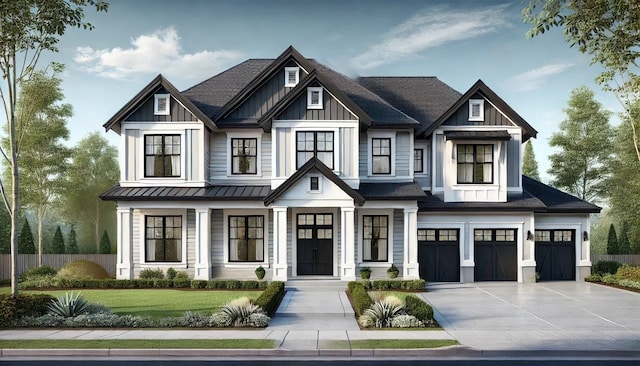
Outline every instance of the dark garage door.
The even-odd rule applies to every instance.
[[[475,269],[474,273],[475,281],[513,281],[517,280],[517,229],[474,229],[475,255]]]
[[[420,272],[420,278],[424,279],[429,282],[460,282],[459,245],[459,234],[457,229],[418,229],[418,256]]]
[[[540,280],[575,280],[575,230],[535,230],[535,247],[536,271],[540,277]]]

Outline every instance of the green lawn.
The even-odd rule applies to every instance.
[[[74,339],[58,340],[48,339],[46,340],[0,340],[0,349],[271,349],[275,348],[275,341],[266,339],[186,339],[164,340],[143,340],[139,339],[125,340],[108,339],[96,340],[82,340]]]
[[[263,291],[224,291],[164,289],[83,289],[74,291],[74,293],[81,293],[86,300],[93,303],[100,303],[108,307],[117,314],[128,314],[160,318],[167,317],[178,317],[183,315],[185,311],[190,311],[208,315],[219,309],[225,304],[234,299],[245,296],[255,300]],[[65,290],[57,290],[53,291],[21,291],[21,293],[32,294],[45,293],[57,297],[69,291]],[[0,293],[10,293],[10,288],[0,288]]]

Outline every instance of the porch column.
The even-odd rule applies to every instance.
[[[416,208],[404,209],[404,248],[403,271],[403,279],[419,279],[419,268],[417,251],[418,247],[417,238],[417,206]]]
[[[207,280],[211,279],[211,257],[210,228],[211,217],[209,208],[203,209],[196,209],[196,228],[195,233],[196,237],[195,244],[195,270],[194,279],[203,280]]]
[[[132,210],[128,208],[117,207],[117,252],[116,275],[116,279],[133,279],[132,254]]]
[[[341,273],[341,280],[346,281],[354,281],[356,278],[356,273],[355,271],[356,267],[354,257],[355,259],[355,239],[354,216],[355,207],[343,207],[341,210],[341,268],[340,275]]]
[[[287,272],[288,268],[287,259],[287,206],[278,206],[272,208],[273,212],[273,281],[287,281]]]

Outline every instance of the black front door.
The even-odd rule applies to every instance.
[[[418,257],[420,273],[420,278],[424,279],[428,282],[460,282],[459,241],[458,230],[452,229],[418,229]]]
[[[475,257],[475,268],[474,273],[475,281],[517,281],[517,230],[513,229],[474,229]]]
[[[536,230],[535,235],[535,247],[536,271],[540,277],[540,280],[575,280],[576,265],[575,256],[575,230]]]
[[[333,231],[332,214],[297,214],[297,275],[333,275]]]

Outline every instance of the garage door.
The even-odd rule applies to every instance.
[[[513,281],[517,280],[517,229],[476,229],[474,232],[475,268],[474,273],[475,281]]]
[[[539,275],[541,280],[575,280],[575,230],[535,230],[535,245],[536,271]]]
[[[459,245],[459,233],[457,229],[418,229],[418,256],[420,272],[420,278],[424,279],[429,282],[460,282]]]

